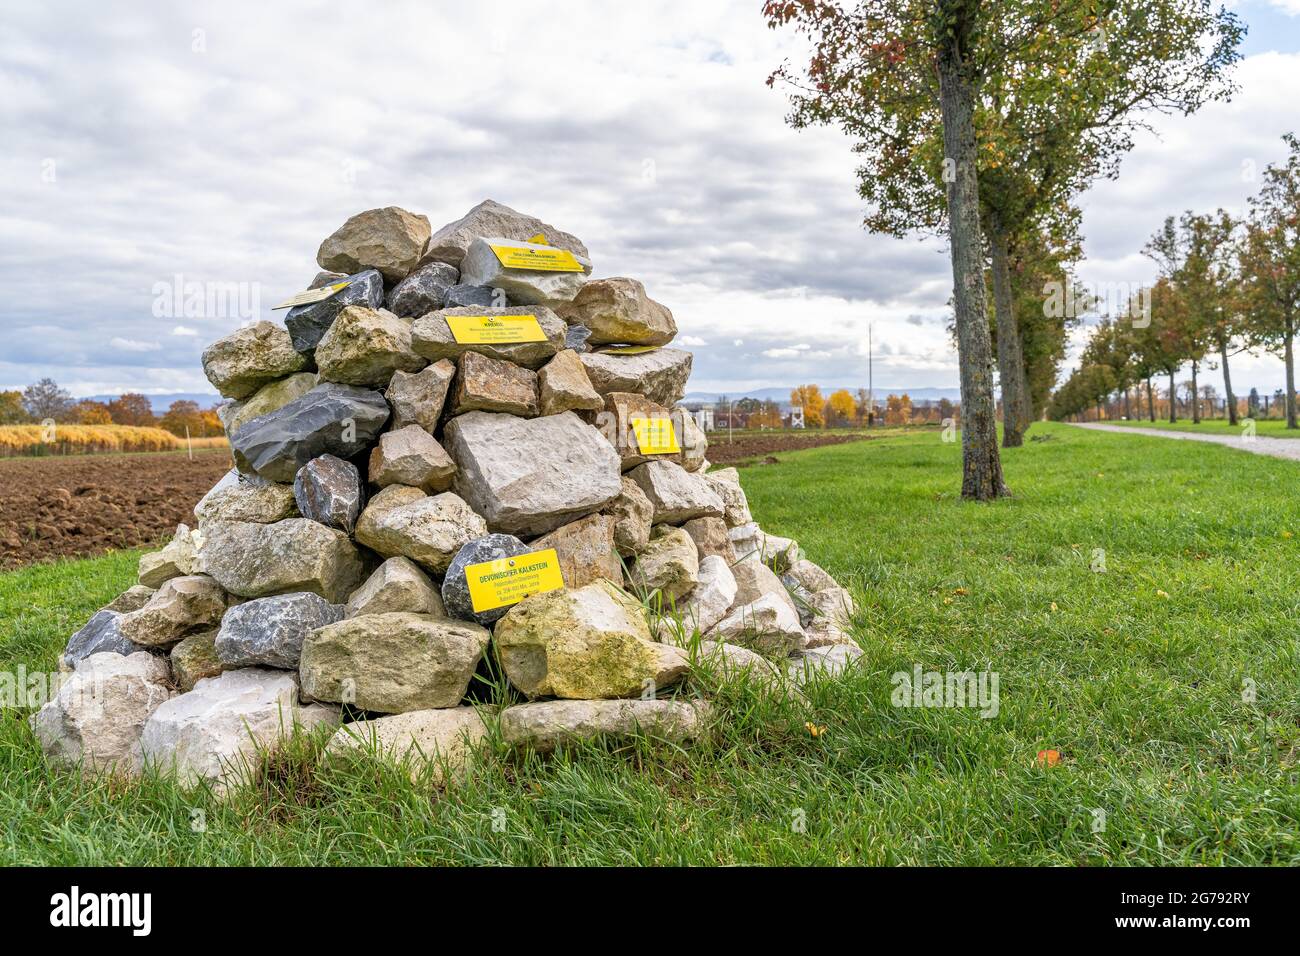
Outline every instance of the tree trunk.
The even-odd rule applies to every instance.
[[[1294,361],[1293,341],[1294,335],[1294,322],[1289,316],[1286,321],[1284,353],[1286,372],[1286,386],[1285,405],[1287,429],[1295,429],[1300,427],[1297,422],[1295,398]]]
[[[1125,420],[1132,420],[1130,394],[1130,389],[1126,386],[1123,390],[1123,416]]]
[[[1200,409],[1200,398],[1198,390],[1198,361],[1192,360],[1192,380],[1191,378],[1192,392],[1191,406],[1192,412],[1192,420],[1193,424],[1198,424],[1201,422]]]
[[[996,217],[991,217],[989,237],[997,330],[997,358],[1003,410],[1003,447],[1018,447],[1023,445],[1023,436],[1030,424],[1025,416],[1026,396],[1025,372],[1018,323],[1014,312],[1007,234]]]
[[[1238,416],[1236,399],[1233,392],[1229,367],[1228,342],[1227,337],[1221,337],[1218,342],[1223,371],[1223,375],[1226,398],[1226,408],[1230,426],[1236,426],[1238,422]]]
[[[1169,372],[1170,392],[1170,401],[1169,422],[1172,424],[1177,422],[1176,411],[1176,394],[1175,371]]]
[[[1156,420],[1156,416],[1153,392],[1150,375],[1146,377],[1146,383],[1149,419],[1153,424]]]
[[[944,37],[938,59],[945,157],[952,159],[953,181],[946,186],[962,402],[963,498],[991,500],[1008,494],[1003,477],[998,448],[992,382],[992,365],[980,227],[976,160],[977,146],[973,118],[974,90],[963,59],[962,42],[969,36],[971,12],[958,5],[959,20],[953,36]]]

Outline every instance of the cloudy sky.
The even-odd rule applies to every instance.
[[[957,385],[956,359],[943,328],[951,278],[944,248],[932,241],[886,239],[863,233],[849,144],[833,130],[793,132],[783,122],[787,102],[763,80],[782,59],[798,53],[793,37],[764,27],[760,0],[542,5],[502,0],[480,3],[48,3],[9,6],[0,40],[0,275],[4,282],[0,388],[20,387],[48,374],[75,393],[210,391],[198,362],[203,345],[269,308],[310,281],[320,241],[357,210],[393,204],[427,215],[436,229],[488,196],[544,219],[586,241],[600,275],[636,276],[677,316],[681,342],[697,352],[693,390],[732,392],[811,381],[827,385],[865,385],[867,326],[874,324],[876,388]],[[1251,173],[1283,155],[1280,133],[1300,126],[1300,0],[1243,0],[1234,6],[1250,26],[1236,99],[1187,119],[1162,119],[1126,160],[1119,181],[1100,184],[1084,198],[1088,282],[1140,282],[1153,270],[1137,251],[1165,215],[1186,209],[1241,208],[1256,186]],[[1234,368],[1235,385],[1270,390],[1283,382],[1279,361],[1241,357]],[[179,282],[237,291],[210,310],[179,307],[168,293]]]

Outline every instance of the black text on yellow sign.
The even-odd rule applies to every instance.
[[[492,244],[490,247],[503,267],[535,271],[562,272],[581,272],[585,269],[573,253],[560,249],[549,247],[510,246]]]
[[[547,337],[535,315],[447,315],[446,322],[457,344],[509,344],[547,341]]]
[[[465,570],[472,608],[477,613],[515,604],[531,595],[563,588],[564,583],[555,549],[546,549],[541,551],[470,565]]]
[[[639,451],[643,454],[674,454],[681,451],[675,431],[672,419],[667,417],[634,417],[629,419],[637,441]]]

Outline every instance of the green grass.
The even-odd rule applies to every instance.
[[[1127,421],[1109,420],[1104,424],[1136,427],[1140,427],[1236,437],[1241,437],[1244,433],[1245,426],[1241,424],[1231,426],[1226,419],[1203,419],[1199,424],[1193,424],[1190,419],[1181,419],[1175,423],[1159,420],[1155,422],[1134,420]],[[1300,429],[1287,429],[1285,420],[1277,419],[1255,419],[1256,435],[1280,438],[1300,438]]]
[[[930,433],[784,454],[780,463],[741,472],[755,513],[770,531],[796,536],[814,558],[852,585],[860,606],[854,631],[865,650],[864,667],[846,679],[812,687],[807,710],[738,688],[717,702],[727,717],[715,739],[686,750],[640,742],[623,748],[592,747],[548,759],[490,753],[462,787],[443,792],[412,784],[400,771],[369,764],[320,766],[310,742],[269,763],[258,784],[223,803],[156,779],[105,787],[47,770],[21,712],[4,711],[0,742],[0,862],[109,864],[480,863],[547,864],[1295,864],[1300,862],[1300,656],[1298,652],[1296,464],[1234,451],[1038,424],[1030,434],[1051,437],[1003,455],[1014,499],[982,506],[957,499],[959,448]],[[132,578],[133,554],[0,575],[0,663],[48,668],[69,632]],[[970,709],[893,707],[890,676],[918,664],[927,670],[994,670],[1000,675],[1000,710],[991,720]],[[1060,750],[1058,766],[1036,766],[1038,750]],[[1095,548],[1105,550],[1105,574],[1091,571]],[[1093,833],[1094,809],[1106,812],[1105,831]],[[1242,700],[1244,681],[1255,683],[1257,701]],[[203,833],[190,827],[195,809],[206,815]],[[505,831],[492,829],[496,808],[505,811]],[[809,718],[827,730],[815,738],[804,727]]]

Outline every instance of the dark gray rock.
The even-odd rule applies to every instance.
[[[473,621],[483,626],[489,626],[510,611],[510,605],[478,613],[474,612],[469,592],[465,569],[468,565],[518,556],[529,552],[531,548],[514,535],[493,533],[468,541],[455,555],[447,571],[441,587],[442,598],[447,611],[453,617]]]
[[[303,640],[313,630],[344,619],[344,607],[327,601],[315,593],[301,592],[254,599],[235,606],[224,614],[215,642],[217,656],[227,669],[254,666],[263,666],[294,670],[298,668]]]
[[[372,445],[390,415],[389,407],[382,394],[372,389],[335,383],[322,383],[305,394],[274,411],[246,422],[230,440],[237,467],[243,472],[255,472],[269,481],[292,482],[299,468],[320,455],[333,454],[341,458],[352,458]]]
[[[394,286],[386,298],[385,307],[399,317],[417,317],[431,311],[443,308],[448,291],[458,283],[459,269],[452,265],[441,262],[431,262],[422,266]]]
[[[359,470],[351,463],[333,455],[327,454],[314,459],[299,469],[294,480],[294,499],[302,516],[342,531],[350,535],[353,531],[363,503],[363,489]]]
[[[464,306],[481,307],[493,307],[498,305],[496,298],[498,294],[492,287],[463,284],[457,284],[450,287],[446,293],[443,308],[448,308]],[[500,295],[504,300],[504,293]],[[505,305],[504,301],[499,304]]]
[[[292,307],[285,317],[285,325],[289,332],[294,349],[304,353],[313,351],[341,311],[348,306],[358,305],[373,309],[381,308],[384,300],[384,279],[378,271],[371,269],[342,278],[350,280],[349,286],[323,301]]]
[[[147,649],[138,645],[121,634],[117,626],[122,614],[111,610],[100,610],[79,630],[71,636],[63,654],[65,664],[72,667],[91,654],[109,652],[126,655]]]
[[[592,336],[592,331],[585,326],[578,324],[569,326],[566,333],[565,348],[581,353],[591,351],[586,341]]]

